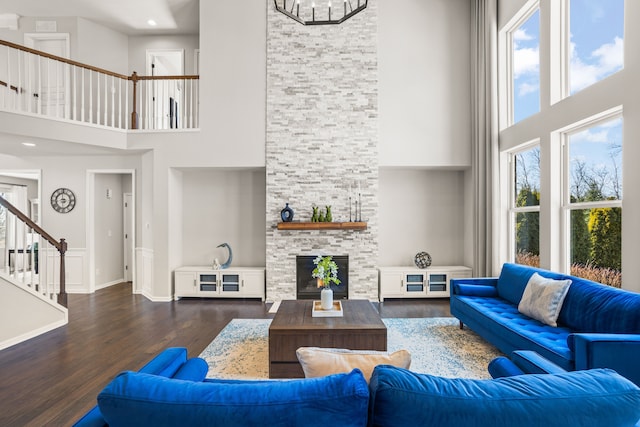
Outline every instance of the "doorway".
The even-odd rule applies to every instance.
[[[27,66],[29,77],[28,76],[29,93],[33,93],[31,111],[41,114],[62,118],[70,118],[70,69],[68,65],[54,60],[46,59],[31,55]],[[40,51],[68,59],[70,55],[69,33],[26,33],[24,36],[25,46]]]
[[[180,80],[151,80],[149,89],[151,96],[148,97],[150,105],[148,107],[152,114],[152,129],[171,129],[179,127],[179,112],[183,107],[181,104],[183,85]],[[184,49],[165,49],[161,50],[146,50],[147,75],[154,77],[184,75]]]
[[[8,215],[3,207],[0,211],[0,267],[8,274],[27,269],[31,272],[31,263],[38,264],[36,259],[31,260],[28,252],[35,243],[37,248],[39,236],[33,233],[31,229],[27,228],[12,215]],[[17,208],[24,214],[40,226],[40,215],[41,170],[0,170],[0,195]],[[36,284],[38,279],[38,271],[34,268],[33,273]]]
[[[89,292],[124,282],[131,282],[133,293],[137,293],[135,252],[134,251],[136,231],[135,194],[135,170],[87,170],[87,243],[89,263]]]

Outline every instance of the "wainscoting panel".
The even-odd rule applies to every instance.
[[[90,293],[88,278],[86,276],[88,259],[86,248],[70,248],[65,254],[65,271],[66,293]],[[59,290],[60,264],[60,257],[58,252],[54,249],[48,249],[46,252],[46,262],[40,266],[40,277],[47,277],[47,283],[54,286]]]

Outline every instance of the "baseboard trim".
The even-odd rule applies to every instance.
[[[109,282],[98,285],[96,285],[95,290],[99,290],[125,282],[124,278],[121,278],[114,281]]]
[[[7,340],[0,343],[0,350],[4,349],[28,340],[34,338],[47,332],[51,331],[67,324],[69,319],[65,315],[65,319],[57,321],[34,330],[29,332]]]
[[[170,302],[174,301],[172,296],[166,297],[156,297],[143,290],[141,293],[144,297],[153,302]]]

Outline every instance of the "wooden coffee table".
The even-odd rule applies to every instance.
[[[378,313],[369,300],[341,300],[344,313],[343,317],[312,317],[312,300],[283,300],[269,328],[269,378],[300,378],[305,377],[302,368],[297,359],[296,350],[300,347],[342,348],[356,350],[366,350],[387,351],[387,330]]]

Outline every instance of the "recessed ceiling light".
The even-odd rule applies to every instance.
[[[37,145],[34,143],[28,142],[24,142],[21,144],[27,147],[34,147]]]
[[[151,19],[150,18],[147,22],[149,26],[157,26],[157,24],[155,20]]]

